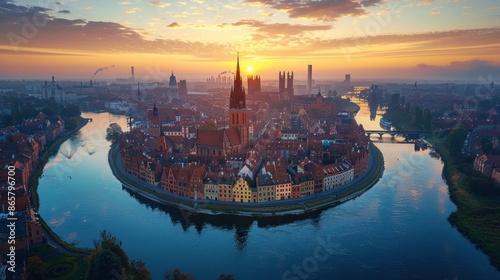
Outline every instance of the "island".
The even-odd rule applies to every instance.
[[[235,80],[229,96],[229,108],[227,118],[218,121],[206,118],[200,122],[193,118],[192,109],[182,108],[174,103],[158,104],[154,102],[146,112],[146,120],[142,122],[129,121],[130,131],[117,135],[110,153],[109,161],[115,175],[129,190],[151,200],[209,214],[258,215],[297,214],[312,211],[348,200],[358,195],[373,185],[380,177],[383,170],[383,160],[380,152],[371,142],[362,125],[356,124],[352,112],[336,110],[336,100],[329,100],[319,92],[313,96],[293,96],[293,73],[287,75],[288,88],[284,87],[285,75],[280,73],[280,93],[257,92],[247,95],[254,100],[269,98],[271,107],[261,111],[264,118],[258,118],[253,110],[247,107],[247,96],[243,86],[237,57]],[[279,118],[270,112],[273,106],[279,108]],[[175,77],[172,73],[171,84],[175,84]]]

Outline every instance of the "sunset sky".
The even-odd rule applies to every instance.
[[[202,79],[229,70],[234,71],[236,55],[239,51],[243,74],[259,74],[265,80],[277,79],[278,71],[294,71],[296,80],[306,80],[307,64],[313,64],[313,78],[341,80],[346,73],[350,73],[353,79],[465,80],[474,82],[481,76],[500,79],[500,0],[415,0],[397,1],[375,0],[323,0],[311,1],[289,0],[242,0],[238,1],[220,0],[149,1],[141,0],[120,1],[74,0],[55,1],[39,0],[0,0],[0,79],[47,79],[53,75],[60,79],[89,79],[98,68],[108,67],[96,75],[96,79],[130,78],[130,66],[135,66],[136,79],[166,79],[172,70],[179,79]]]

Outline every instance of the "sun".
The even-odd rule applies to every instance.
[[[253,67],[252,66],[248,66],[247,68],[247,72],[252,72],[253,71]]]

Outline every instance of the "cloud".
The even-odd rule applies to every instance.
[[[141,10],[141,8],[136,7],[123,11],[127,14],[132,14],[136,13],[136,12]]]
[[[55,4],[59,5],[63,5],[65,3],[63,2],[55,2]]]
[[[244,19],[233,23],[224,23],[218,26],[220,27],[235,26],[244,26],[251,27],[255,28],[255,31],[259,33],[264,34],[271,36],[278,35],[296,35],[301,34],[305,32],[312,31],[320,31],[329,30],[332,28],[331,25],[306,25],[283,23],[266,23],[263,21],[252,19]]]
[[[54,53],[72,55],[85,55],[99,53],[142,53],[196,55],[201,58],[207,58],[220,57],[226,53],[234,51],[234,47],[221,43],[205,43],[194,41],[187,41],[176,39],[164,39],[148,40],[142,35],[144,30],[137,30],[114,22],[96,21],[88,21],[81,19],[66,19],[48,15],[52,10],[35,6],[20,6],[0,0],[0,34],[7,34],[7,36],[0,36],[0,48],[3,54],[8,49],[14,54],[15,49],[21,53],[41,53],[50,51]],[[43,16],[46,20],[44,25],[28,38],[24,38],[22,28],[24,18],[33,18]],[[13,36],[21,41],[12,41]]]
[[[162,1],[154,1],[150,2],[150,3],[159,7],[162,8],[172,5],[170,3],[166,3]]]
[[[416,70],[427,75],[432,76],[438,76],[443,78],[456,79],[464,78],[468,77],[469,79],[474,78],[488,76],[492,75],[500,71],[500,65],[496,64],[493,61],[477,59],[471,59],[473,60],[457,61],[453,61],[446,65],[441,66],[435,65],[424,64],[424,63],[416,65]]]
[[[172,22],[172,23],[167,26],[167,27],[174,28],[180,27],[180,24],[176,22]]]
[[[430,5],[436,1],[434,0],[423,0],[417,5]]]
[[[69,14],[71,12],[68,10],[61,10],[57,13],[65,14]]]
[[[348,16],[360,16],[366,14],[365,7],[371,7],[384,1],[382,0],[367,0],[363,1],[349,0],[326,0],[308,1],[286,0],[243,0],[247,3],[254,6],[265,6],[270,8],[288,13],[290,18],[301,18],[328,21],[333,21],[341,17]]]
[[[123,1],[118,4],[123,5],[130,5],[133,3],[129,1]]]
[[[441,11],[432,11],[431,10],[430,15],[437,15],[441,14]]]
[[[265,16],[272,17],[274,14],[270,12],[263,10],[259,10],[258,12],[263,15]]]

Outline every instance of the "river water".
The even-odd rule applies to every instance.
[[[39,181],[40,213],[54,231],[66,241],[90,248],[101,230],[105,229],[118,237],[130,258],[143,260],[151,270],[154,279],[163,279],[164,272],[176,268],[191,273],[198,279],[216,279],[221,273],[234,274],[236,280],[268,279],[500,279],[500,273],[489,264],[488,258],[447,222],[447,218],[456,208],[449,198],[447,187],[441,176],[443,165],[438,156],[430,151],[416,151],[411,144],[375,142],[385,158],[385,171],[380,181],[362,196],[338,206],[300,218],[253,219],[238,217],[191,215],[177,209],[158,205],[135,197],[125,190],[112,174],[107,159],[110,144],[104,140],[105,130],[114,121],[126,129],[126,117],[105,113],[87,113],[83,116],[94,120],[65,142],[47,164]],[[356,118],[368,129],[380,129],[378,115],[372,122],[366,104],[361,104],[361,109]]]

